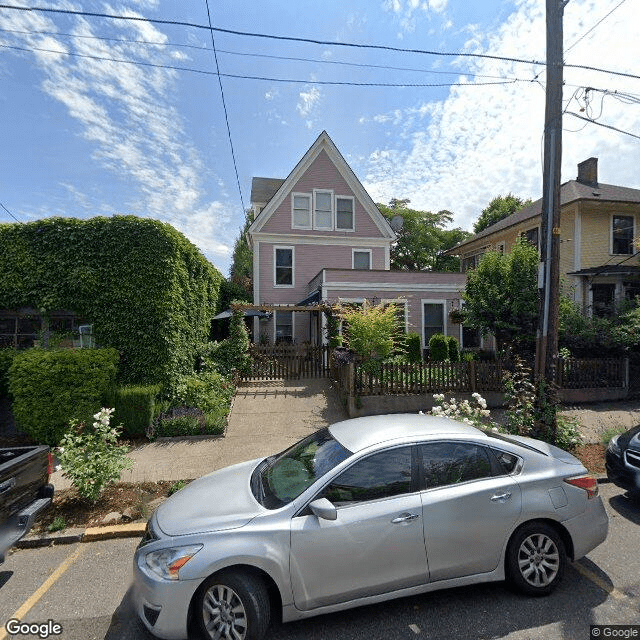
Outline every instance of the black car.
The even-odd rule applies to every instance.
[[[606,451],[606,469],[608,478],[616,485],[640,496],[640,424],[624,433],[612,438]]]

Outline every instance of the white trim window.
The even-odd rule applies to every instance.
[[[294,311],[280,311],[275,311],[274,326],[274,343],[294,343]]]
[[[501,241],[503,242],[498,242],[496,245],[496,252],[500,254],[504,254],[505,252],[505,241]]]
[[[335,201],[335,229],[342,231],[355,231],[354,216],[355,218],[354,209],[354,198],[350,196],[336,196]]]
[[[352,269],[357,270],[368,270],[372,269],[372,249],[352,249]]]
[[[446,300],[436,300],[422,299],[422,328],[423,346],[428,349],[430,337],[437,333],[441,333],[447,336],[446,315]]]
[[[613,255],[630,255],[634,254],[634,245],[633,241],[635,232],[635,220],[633,215],[627,215],[613,214],[611,217],[611,236],[610,253]]]
[[[274,270],[274,287],[292,287],[295,285],[294,274],[294,268],[295,264],[294,255],[294,247],[290,247],[274,246],[273,262]]]
[[[292,229],[303,229],[308,230],[312,229],[312,213],[311,209],[312,199],[312,194],[308,193],[294,193],[291,194],[292,218]]]
[[[314,189],[313,194],[314,198],[313,227],[316,230],[333,230],[333,191],[327,190]]]

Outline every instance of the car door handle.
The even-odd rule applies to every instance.
[[[411,521],[419,518],[419,514],[407,513],[403,513],[398,516],[392,519],[390,523],[396,524]]]
[[[512,493],[508,490],[506,493],[493,495],[491,498],[491,501],[497,502],[501,501],[505,501],[511,497]]]

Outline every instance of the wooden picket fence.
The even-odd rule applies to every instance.
[[[254,345],[250,346],[249,352],[251,359],[251,372],[242,377],[242,381],[253,381],[328,377],[329,372],[329,366],[330,348],[325,345],[309,345],[305,344],[297,345],[282,344],[270,345]]]
[[[333,377],[346,392],[358,396],[419,394],[452,392],[469,393],[504,392],[503,375],[510,365],[502,362],[426,362],[416,363],[374,363],[346,365],[353,367],[352,373],[334,372]],[[556,383],[560,389],[621,388],[629,386],[627,359],[558,359],[556,371]]]

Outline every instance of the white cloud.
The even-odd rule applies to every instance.
[[[301,117],[306,118],[312,111],[319,101],[321,97],[320,89],[316,86],[311,86],[308,90],[300,92],[298,102],[296,108]]]
[[[212,179],[193,143],[185,134],[181,117],[173,103],[178,75],[170,70],[130,65],[87,58],[36,52],[34,58],[43,78],[41,85],[43,92],[63,104],[76,124],[78,134],[93,145],[93,158],[119,178],[132,184],[132,208],[135,212],[173,224],[212,256],[226,257],[230,254],[229,235],[225,229],[229,222],[224,202],[206,202],[203,178]],[[12,34],[8,41],[27,48],[42,48],[104,58],[131,59],[162,63],[176,58],[176,52],[159,47],[87,38],[75,38],[68,41],[55,37],[32,34]],[[54,21],[37,14],[7,11],[0,13],[0,27],[25,31],[57,31]],[[117,38],[163,43],[168,38],[147,20],[113,24]],[[79,36],[95,36],[93,23],[78,17],[73,19],[72,33]],[[140,17],[133,9],[105,5],[105,11]],[[74,186],[63,185],[82,206],[88,202]],[[157,2],[139,1],[137,5],[144,8],[155,7]]]
[[[403,32],[414,32],[416,29],[417,21],[420,16],[440,15],[444,13],[448,5],[448,0],[384,0],[382,5],[385,10],[396,16],[402,29],[398,37],[402,37]]]
[[[409,198],[416,208],[435,211],[447,208],[455,213],[455,224],[468,229],[493,196],[510,192],[523,197],[540,198],[542,171],[541,163],[545,97],[544,89],[531,79],[542,69],[539,79],[544,82],[544,68],[491,60],[464,61],[464,66],[478,73],[523,78],[523,82],[494,86],[453,87],[444,101],[419,102],[411,108],[379,114],[373,120],[393,130],[389,143],[374,150],[364,168],[364,183],[375,201],[386,202],[392,197]],[[640,188],[640,179],[636,169],[640,164],[640,145],[636,139],[590,124],[574,134],[567,129],[581,129],[583,123],[565,114],[564,119],[562,181],[575,179],[577,162],[592,156],[599,157],[600,181]],[[637,73],[633,66],[640,55],[640,41],[635,34],[640,8],[626,3],[565,56],[567,62]],[[544,2],[540,0],[518,0],[516,11],[492,33],[474,32],[468,47],[475,52],[482,42],[482,51],[503,56],[544,60],[545,40]],[[567,5],[564,24],[565,42],[569,46],[591,27],[604,12],[596,0],[577,0]],[[640,93],[640,81],[566,68],[565,104],[578,85]],[[606,97],[600,121],[640,135],[640,105],[623,103],[612,97]],[[599,113],[602,94],[592,92],[593,112]],[[471,85],[487,81],[485,77],[467,80]],[[577,111],[580,105],[573,101],[569,110]],[[584,21],[584,15],[592,16],[594,20]]]

